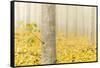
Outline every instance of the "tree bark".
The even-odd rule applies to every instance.
[[[53,5],[46,4],[42,5],[42,13],[41,11],[42,17],[42,18],[41,22],[42,20],[41,24],[42,22],[41,27],[42,25],[41,31],[41,35],[42,37],[41,38],[44,42],[44,44],[42,44],[42,53],[41,60],[41,64],[54,64],[56,61],[56,50],[55,37],[55,6]]]

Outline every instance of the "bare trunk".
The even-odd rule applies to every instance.
[[[41,32],[41,36],[43,37],[41,37],[44,42],[44,44],[42,46],[42,53],[41,60],[41,64],[54,64],[56,61],[56,48],[55,44],[56,46],[55,41],[55,6],[53,5],[44,5],[46,4],[42,5],[42,22],[41,27],[42,25]]]
[[[25,24],[30,23],[30,19],[31,9],[31,4],[30,3],[26,3],[25,6],[25,16],[24,20],[25,18],[24,22]]]
[[[96,43],[95,37],[96,39],[95,35],[96,37],[96,23],[95,25],[96,21],[96,10],[95,12],[96,9],[95,8],[91,8],[91,40],[92,44]]]

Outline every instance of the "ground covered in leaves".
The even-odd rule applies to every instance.
[[[41,58],[40,59],[41,55],[41,48],[42,40],[39,38],[41,38],[40,31],[36,24],[32,23],[28,23],[26,24],[21,25],[17,27],[16,26],[15,35],[15,40],[14,38],[15,42],[15,64],[16,66],[31,65],[36,65],[40,64]],[[96,43],[92,43],[91,45],[91,43],[86,36],[71,36],[67,37],[62,34],[64,33],[56,33],[56,63],[68,63],[79,62],[83,62],[96,61]]]

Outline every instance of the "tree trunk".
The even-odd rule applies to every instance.
[[[96,9],[95,8],[91,8],[91,40],[92,46],[95,42],[96,43],[95,37],[96,39],[95,35],[96,37],[96,10],[95,12]]]
[[[56,61],[56,48],[55,44],[56,46],[55,41],[55,6],[53,5],[49,5],[45,4],[43,5],[42,6],[42,13],[41,11],[42,17],[41,16],[42,20],[41,24],[42,22],[41,27],[42,27],[41,30],[41,35],[42,37],[41,38],[44,42],[44,44],[42,44],[42,53],[41,60],[41,64],[54,64]]]
[[[25,24],[30,23],[30,19],[31,9],[31,4],[30,3],[26,3],[25,6],[25,16],[24,20],[25,18],[24,22]]]

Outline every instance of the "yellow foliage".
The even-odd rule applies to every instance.
[[[40,64],[41,58],[41,44],[42,46],[40,38],[41,37],[39,28],[37,26],[35,23],[29,23],[27,24],[23,24],[20,26],[16,28],[15,35],[15,40],[14,38],[15,42],[15,65],[17,66],[32,65],[36,65]],[[63,33],[57,33],[56,36],[56,63],[66,63],[81,62],[96,61],[96,43],[92,44],[91,43],[86,36],[71,36],[71,35],[68,37],[63,35]]]
[[[38,30],[36,29],[38,29],[35,24],[30,23],[29,25],[29,23],[25,25],[24,24],[17,28],[16,27],[15,38],[15,64],[16,66],[31,65],[39,64],[40,62],[41,47],[40,44],[41,46],[41,41],[39,40],[40,36],[40,34]]]
[[[56,39],[56,43],[57,57],[57,63],[70,63],[79,62],[83,62],[96,61],[96,44],[91,44],[91,42],[89,42],[88,37],[83,36],[79,36],[78,38],[78,36],[70,37],[65,37],[63,34],[59,33],[61,34],[57,33]]]

